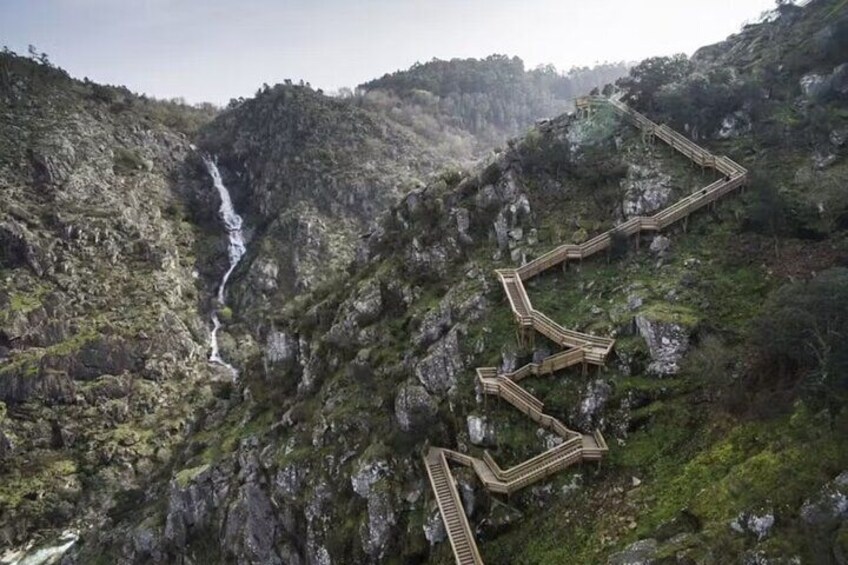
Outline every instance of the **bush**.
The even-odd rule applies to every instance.
[[[144,160],[137,151],[121,147],[117,147],[114,152],[113,163],[113,169],[116,174],[124,174],[140,170],[144,170],[146,164]]]
[[[754,325],[751,341],[759,355],[755,377],[767,378],[775,384],[799,385],[807,399],[820,407],[838,408],[848,392],[848,268],[835,268],[823,272],[810,281],[792,283],[777,290],[767,302],[761,315]]]

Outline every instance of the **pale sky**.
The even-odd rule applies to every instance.
[[[357,84],[431,58],[482,57],[494,53],[521,56],[528,68],[551,62],[560,69],[606,61],[637,61],[649,56],[682,52],[690,54],[698,47],[720,41],[775,5],[772,0],[226,0],[0,0],[0,43],[24,54],[29,43],[48,53],[52,61],[79,78],[86,76],[101,83],[126,85],[134,91],[160,97],[184,96],[190,102],[210,101],[221,104],[233,97],[252,95],[261,84],[303,79],[328,91]]]

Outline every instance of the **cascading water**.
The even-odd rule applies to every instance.
[[[218,305],[222,307],[226,305],[225,295],[226,285],[232,273],[245,253],[246,249],[242,230],[243,220],[235,211],[228,190],[224,184],[215,161],[210,156],[203,156],[203,160],[221,199],[221,205],[219,209],[219,216],[224,224],[228,238],[228,250],[229,266],[222,278],[218,288],[217,297]],[[238,376],[238,371],[221,357],[218,345],[217,335],[221,325],[216,308],[212,314],[212,322],[213,326],[210,341],[210,352],[209,361],[226,367],[232,371],[234,379]]]

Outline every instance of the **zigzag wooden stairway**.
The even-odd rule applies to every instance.
[[[563,440],[559,445],[510,469],[502,470],[487,451],[481,459],[442,448],[430,448],[424,459],[429,479],[458,565],[483,564],[460,500],[448,461],[472,468],[484,486],[491,492],[509,494],[579,462],[600,460],[609,449],[600,431],[583,434],[570,430],[562,422],[543,412],[544,404],[519,385],[519,381],[532,375],[542,375],[578,365],[585,370],[588,364],[603,366],[614,345],[614,340],[566,329],[533,308],[523,282],[555,266],[571,261],[579,261],[609,248],[615,235],[637,236],[642,231],[658,232],[745,184],[748,178],[747,170],[726,157],[717,157],[666,126],[657,124],[617,100],[594,96],[577,99],[577,111],[588,116],[596,106],[607,106],[628,119],[647,136],[659,138],[698,165],[716,169],[724,178],[688,196],[650,217],[636,217],[579,245],[562,245],[515,269],[497,270],[496,274],[501,282],[523,340],[537,332],[566,349],[537,363],[526,365],[513,373],[499,374],[497,368],[478,368],[476,379],[481,392],[503,399],[543,427],[558,435]]]

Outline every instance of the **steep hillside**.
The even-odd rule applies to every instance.
[[[634,214],[649,213],[713,179],[661,144],[647,144],[638,132],[612,114],[600,112],[587,121],[564,115],[534,128],[490,160],[466,172],[448,171],[392,208],[362,244],[350,268],[291,301],[282,290],[268,293],[268,307],[251,312],[251,330],[263,349],[246,358],[243,401],[210,413],[181,453],[168,483],[150,484],[142,512],[133,505],[79,547],[80,562],[99,554],[123,562],[165,562],[181,558],[265,563],[422,562],[449,563],[453,558],[428,488],[420,454],[431,444],[477,454],[486,446],[508,465],[545,450],[549,438],[511,408],[476,400],[472,367],[486,365],[510,369],[556,350],[539,335],[531,349],[517,342],[511,317],[492,269],[518,265],[559,243],[584,240]],[[568,327],[617,336],[616,361],[600,374],[570,371],[526,383],[553,414],[577,430],[603,429],[612,451],[600,469],[578,468],[504,500],[487,494],[470,475],[459,474],[460,492],[488,563],[691,562],[838,562],[845,550],[846,431],[844,341],[847,243],[841,222],[819,223],[845,213],[836,200],[812,210],[792,204],[814,197],[822,179],[846,179],[846,164],[838,120],[812,143],[796,144],[797,136],[811,131],[798,120],[778,138],[764,138],[755,126],[700,139],[717,154],[729,154],[761,177],[746,193],[690,218],[687,228],[642,243],[639,250],[619,245],[609,257],[544,277],[527,287],[534,304]],[[843,3],[821,0],[798,12],[743,32],[763,38],[744,52],[768,49],[794,30],[825,29],[845,13]],[[801,115],[820,109],[842,117],[844,98],[813,99],[800,79],[821,67],[814,59],[776,83],[792,95],[783,102]],[[746,81],[754,70],[739,69],[736,76]],[[690,76],[689,64],[672,81]],[[636,88],[624,93],[636,101]]]
[[[13,544],[44,528],[76,522],[85,529],[64,563],[452,563],[452,555],[421,458],[434,445],[481,457],[485,448],[507,466],[548,450],[556,439],[508,406],[477,396],[473,367],[513,369],[559,350],[542,336],[520,341],[494,269],[517,267],[561,243],[579,243],[632,217],[652,213],[716,179],[608,110],[541,121],[472,168],[441,167],[444,146],[432,151],[403,120],[289,84],[270,88],[204,125],[194,141],[217,158],[248,227],[248,254],[231,281],[225,354],[241,369],[240,381],[208,384],[221,374],[204,364],[205,315],[225,257],[214,192],[187,140],[151,118],[86,97],[91,87],[24,62],[3,92],[15,108],[3,114],[3,276],[6,295],[0,413],[3,542]],[[753,171],[750,188],[694,215],[673,231],[636,241],[617,238],[608,255],[541,276],[526,286],[534,305],[565,327],[616,337],[613,359],[603,371],[567,370],[521,381],[549,412],[577,431],[603,430],[611,451],[599,467],[576,467],[505,498],[487,493],[471,473],[455,469],[464,506],[486,563],[843,563],[848,552],[848,358],[848,277],[846,119],[845,0],[812,0],[803,8],[783,6],[773,18],[687,58],[656,58],[639,64],[619,86],[626,101]],[[33,91],[43,73],[67,87]]]
[[[364,107],[378,111],[416,131],[420,135],[451,148],[478,154],[503,143],[506,139],[522,132],[537,120],[555,116],[571,108],[573,99],[626,75],[628,67],[623,63],[601,65],[591,68],[574,68],[564,75],[550,65],[526,71],[521,58],[493,55],[484,59],[469,59],[433,60],[359,85],[355,101]]]
[[[198,123],[207,117],[192,109],[140,99],[126,91],[72,80],[60,70],[6,53],[0,56],[0,547],[13,547],[46,530],[80,524],[112,504],[113,494],[133,488],[169,459],[196,407],[210,396],[210,372],[205,364],[206,322],[198,314],[204,286],[193,274],[202,230],[186,221],[185,206],[174,187],[191,148],[187,136],[171,126]]]

